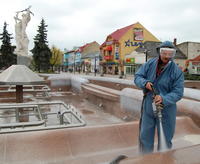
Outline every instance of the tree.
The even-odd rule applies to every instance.
[[[44,72],[47,72],[50,67],[50,59],[52,55],[52,54],[48,46],[47,35],[47,31],[46,29],[47,25],[45,25],[45,22],[43,18],[42,20],[39,27],[38,25],[38,31],[37,29],[38,34],[35,36],[34,41],[34,47],[31,51],[33,54],[33,59],[35,64],[36,70]]]
[[[50,63],[52,67],[57,65],[61,65],[62,64],[63,52],[61,50],[54,46],[52,46],[51,50],[52,56],[50,60]]]
[[[4,67],[5,68],[6,68],[12,65],[12,64],[16,64],[17,62],[17,56],[18,55],[14,54],[14,50],[16,47],[11,45],[11,39],[13,39],[12,34],[9,34],[7,30],[7,24],[8,23],[4,22],[3,33],[0,34],[0,40],[2,40],[2,44],[0,48],[0,69]]]

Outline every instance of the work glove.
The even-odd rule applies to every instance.
[[[151,82],[147,82],[145,86],[145,88],[149,90],[150,91],[152,91],[153,84]]]
[[[163,110],[164,106],[161,102],[160,104],[156,104],[156,108],[159,110]]]

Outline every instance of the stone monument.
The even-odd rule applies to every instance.
[[[17,11],[15,17],[14,16],[15,22],[15,32],[16,48],[15,52],[17,55],[17,64],[24,65],[28,66],[30,63],[30,56],[28,56],[28,47],[29,41],[28,37],[26,33],[26,30],[27,26],[31,19],[31,14],[34,15],[30,10],[31,6],[29,6],[29,7],[23,10],[19,11]]]

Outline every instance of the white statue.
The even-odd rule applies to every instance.
[[[15,21],[15,35],[16,45],[16,49],[15,51],[17,55],[24,56],[28,55],[28,47],[29,41],[28,37],[26,33],[26,28],[28,24],[28,23],[31,19],[31,18],[30,14],[34,15],[33,14],[30,10],[31,6],[30,5],[27,9],[20,11],[16,12],[16,16],[14,17]],[[19,14],[22,13],[21,18],[19,18]]]

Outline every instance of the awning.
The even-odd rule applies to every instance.
[[[112,46],[107,46],[106,50],[111,51],[112,51]]]
[[[102,62],[99,64],[104,65],[119,65],[119,63],[117,62]]]

